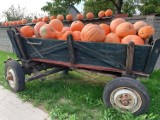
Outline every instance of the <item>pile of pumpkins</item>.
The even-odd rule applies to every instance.
[[[78,20],[72,22],[70,26],[64,26],[61,20],[57,19],[52,20],[48,23],[42,21],[35,23],[37,24],[33,27],[29,26],[24,26],[20,29],[20,33],[25,37],[31,37],[47,39],[51,39],[66,40],[68,35],[72,34],[74,40],[85,42],[102,42],[123,44],[127,44],[131,41],[132,41],[137,45],[144,45],[147,38],[154,34],[155,30],[154,30],[153,26],[148,25],[146,22],[142,21],[138,21],[133,24],[129,22],[122,18],[117,18],[113,20],[112,20],[110,24],[111,25],[108,25],[104,23],[99,24],[99,25],[91,23],[85,25],[82,21]]]
[[[155,30],[154,30],[153,26],[148,25],[146,22],[142,21],[137,21],[137,22],[133,24],[129,22],[122,18],[118,18],[114,19],[108,24],[103,23],[99,24],[92,24],[94,23],[84,24],[83,22],[84,16],[81,14],[77,14],[76,19],[77,20],[73,20],[73,15],[69,13],[66,17],[66,20],[71,22],[70,26],[64,26],[63,22],[64,18],[64,16],[60,14],[56,16],[50,16],[50,18],[46,16],[42,18],[33,19],[32,22],[36,25],[33,27],[26,25],[27,21],[28,20],[24,19],[16,21],[4,22],[3,21],[2,26],[16,26],[22,24],[24,24],[24,26],[20,28],[20,32],[22,36],[27,37],[32,37],[36,38],[49,39],[66,40],[68,35],[72,34],[74,40],[85,42],[102,42],[123,44],[127,44],[131,41],[132,41],[137,45],[144,45],[149,37],[154,34]],[[99,11],[98,16],[99,18],[108,17],[109,17],[113,15],[113,11],[110,9],[105,10],[107,11]],[[94,18],[94,14],[92,12],[88,12],[86,15],[86,19],[90,20]]]

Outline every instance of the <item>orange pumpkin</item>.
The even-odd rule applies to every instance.
[[[129,35],[125,37],[121,40],[122,45],[123,44],[127,44],[131,41],[134,42],[135,45],[144,45],[144,40],[138,36],[136,35]]]
[[[106,35],[109,33],[110,33],[110,26],[106,24],[102,23],[99,25],[103,30],[104,30]]]
[[[49,21],[49,17],[48,16],[44,16],[42,19],[43,22],[48,22]]]
[[[43,25],[40,29],[40,36],[43,38],[56,38],[56,30],[52,29],[54,28],[48,24]]]
[[[81,14],[77,14],[76,19],[79,20],[83,20],[84,18],[85,17]]]
[[[37,18],[37,22],[41,22],[42,20],[42,18]]]
[[[74,40],[75,38],[75,34],[71,31],[66,31],[63,35],[63,37],[62,35],[63,40],[67,40],[67,37],[70,33],[73,37]]]
[[[23,35],[21,36],[28,37],[32,37],[34,34],[34,29],[30,26],[24,26],[20,28],[20,33]]]
[[[16,26],[17,24],[17,22],[15,21],[13,21],[13,26]]]
[[[138,21],[134,23],[134,27],[136,30],[138,32],[140,28],[147,25],[147,23],[143,21]]]
[[[121,18],[117,18],[113,20],[112,20],[110,24],[110,28],[112,32],[115,32],[116,27],[120,24],[126,21],[124,20],[126,19]]]
[[[113,15],[113,11],[111,9],[107,9],[105,12],[105,16],[107,16],[108,17]]]
[[[101,11],[98,13],[98,17],[101,18],[105,17],[105,11]]]
[[[70,27],[63,27],[61,32],[63,35],[66,31],[70,31]]]
[[[90,25],[86,25],[82,30],[81,33],[80,37],[81,35],[81,40],[87,42],[103,42],[105,37],[105,32],[104,31],[100,26],[91,24]]]
[[[108,33],[110,34],[106,35],[104,42],[113,43],[120,43],[120,39],[119,36],[114,33]]]
[[[50,15],[50,20],[56,19],[56,16],[52,15],[51,17]]]
[[[154,34],[155,32],[154,28],[152,26],[148,25],[146,26],[145,26],[139,29],[141,30],[138,31],[138,35],[142,38],[145,39]]]
[[[34,27],[34,33],[36,36],[37,37],[41,37],[40,34],[40,28],[47,23],[40,21],[42,22],[37,22],[35,26]]]
[[[73,15],[72,14],[68,14],[66,17],[66,20],[69,21],[73,21]]]
[[[128,35],[135,35],[136,33],[136,31],[134,27],[131,23],[127,22],[126,22],[119,24],[116,28],[116,29],[115,33],[120,37],[124,37]]]
[[[9,26],[12,26],[13,24],[13,22],[11,20],[9,23]]]
[[[58,14],[60,15],[57,15],[57,19],[61,20],[62,22],[64,20],[64,16],[62,14]]]
[[[89,12],[86,14],[86,18],[89,19],[93,19],[94,18],[94,14],[91,12]]]
[[[21,20],[16,21],[17,23],[17,25],[21,25],[22,24]]]
[[[81,31],[82,30],[84,26],[83,22],[79,21],[76,21],[72,22],[72,23],[70,27],[70,30],[73,31]]]
[[[33,18],[35,19],[32,19],[32,23],[35,23],[33,24],[37,23],[37,19]]]
[[[61,32],[63,27],[63,23],[58,19],[54,19],[50,21],[49,24],[50,25],[56,30],[56,31]]]
[[[73,32],[75,36],[74,40],[81,41],[81,37],[80,36],[81,32],[79,31],[75,31]]]
[[[5,22],[3,22],[2,21],[1,26],[5,26]]]
[[[26,24],[27,22],[27,20],[26,19],[22,19],[21,22],[22,24]]]
[[[5,26],[9,26],[9,22],[5,22]]]
[[[56,31],[56,37],[57,39],[61,37],[62,37],[63,34],[60,32]]]

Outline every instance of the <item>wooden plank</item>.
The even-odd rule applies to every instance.
[[[160,39],[157,39],[154,44],[151,50],[150,55],[149,54],[148,60],[145,67],[144,72],[145,73],[150,74],[153,70],[155,66],[155,65],[160,53]]]

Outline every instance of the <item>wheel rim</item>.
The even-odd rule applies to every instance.
[[[110,100],[110,101],[113,107],[120,110],[121,111],[126,112],[124,111],[129,111],[133,113],[137,111],[141,106],[142,104],[142,100],[139,94],[134,90],[130,88],[126,87],[121,87],[116,89],[111,93]]]
[[[13,88],[15,88],[16,84],[16,76],[14,70],[12,68],[8,68],[7,70],[7,74],[6,78],[8,81],[9,85]]]

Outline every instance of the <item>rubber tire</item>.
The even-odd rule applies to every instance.
[[[137,115],[139,115],[146,112],[148,110],[150,102],[150,99],[147,92],[146,88],[142,85],[140,81],[134,79],[129,77],[119,77],[117,78],[116,78],[108,83],[105,87],[103,93],[103,100],[106,106],[109,107],[113,107],[110,101],[110,96],[112,92],[116,89],[120,87],[127,87],[132,89],[136,91],[140,96],[142,100],[142,104],[140,108],[132,114]]]
[[[8,60],[5,64],[5,79],[7,75],[7,68],[9,67],[14,71],[16,79],[15,80],[15,87],[14,88],[10,86],[10,85],[7,79],[6,80],[10,88],[13,92],[17,92],[22,91],[25,89],[25,75],[21,66],[17,61],[13,60]]]

